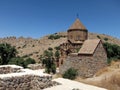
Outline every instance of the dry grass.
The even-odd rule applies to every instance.
[[[102,74],[107,72],[110,71],[108,67],[106,67],[98,71],[95,75],[95,76],[99,76],[102,75]]]
[[[92,85],[100,87],[105,88],[109,90],[120,90],[120,73],[118,74],[119,73],[115,74],[108,78],[104,77],[105,78],[99,81],[87,81],[83,79],[79,79],[81,78],[78,79],[77,77],[77,81],[79,81],[83,83]]]
[[[107,78],[104,79],[100,81],[100,85],[98,86],[106,88],[109,90],[120,90],[120,72],[117,73],[113,74],[111,77]]]
[[[84,79],[79,77],[76,78],[76,81],[82,82],[86,84],[95,85],[96,86],[105,88],[109,90],[120,90],[120,62],[113,62],[112,61],[111,66],[109,66],[105,68],[104,68],[97,72],[95,76],[96,76],[96,77]]]

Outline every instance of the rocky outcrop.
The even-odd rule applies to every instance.
[[[16,77],[12,77],[4,78],[0,79],[0,90],[40,90],[45,88],[54,86],[60,84],[54,81],[50,81],[52,80],[52,77],[48,76],[43,76],[29,75],[24,75],[22,76]]]

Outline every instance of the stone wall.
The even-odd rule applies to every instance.
[[[35,70],[39,69],[43,69],[43,68],[42,64],[29,64],[27,67],[30,69]]]
[[[43,71],[39,69],[40,70],[36,70],[24,69],[22,67],[14,65],[1,65],[0,68],[0,90],[41,90],[45,88],[54,86],[60,84],[54,81],[52,81],[52,76],[48,74],[43,73]]]
[[[88,38],[88,34],[87,30],[75,29],[73,30],[69,30],[68,33],[68,40],[73,41],[83,41],[87,39]]]
[[[107,56],[105,51],[103,47],[101,42],[100,42],[93,55],[69,55],[62,66],[60,66],[60,73],[62,74],[67,70],[72,67],[78,70],[78,75],[84,77],[91,77],[100,69],[104,68],[107,64]]]
[[[10,66],[6,65],[4,65],[0,67],[0,74],[5,74],[12,73],[21,72],[20,68],[21,69],[22,68],[17,67],[15,68],[14,66],[14,68]]]
[[[52,80],[52,77],[50,76],[43,76],[29,75],[22,75],[24,76],[14,77],[0,78],[0,90],[41,90],[45,88],[53,86],[58,85],[58,83],[54,81],[50,81]]]

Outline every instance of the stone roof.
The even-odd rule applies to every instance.
[[[85,26],[81,23],[79,19],[77,18],[75,22],[73,23],[69,29],[69,30],[74,29],[79,29],[86,30]]]
[[[86,40],[83,44],[79,52],[77,53],[80,54],[93,54],[98,45],[100,41],[100,39],[93,39],[89,40]]]

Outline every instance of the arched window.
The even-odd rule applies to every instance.
[[[77,39],[79,42],[80,38],[80,35],[77,35],[76,37],[76,41]]]

